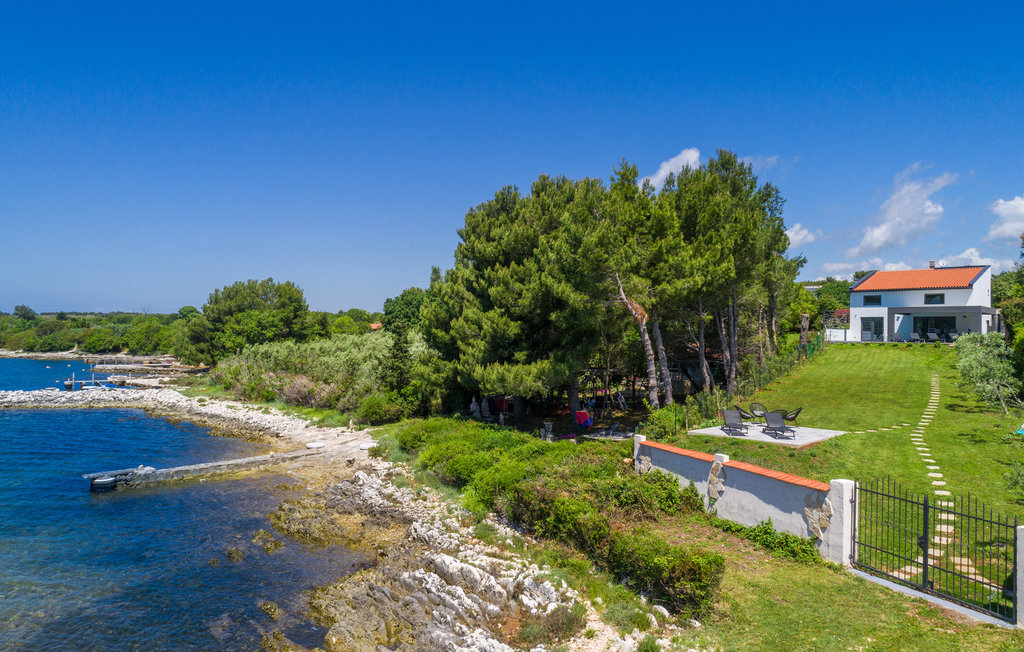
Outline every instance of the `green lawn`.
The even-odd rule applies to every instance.
[[[1005,416],[988,410],[957,385],[956,354],[950,347],[915,345],[832,345],[822,354],[757,394],[753,399],[771,409],[804,407],[799,425],[849,431],[844,435],[800,450],[764,443],[695,435],[680,435],[674,443],[689,449],[725,453],[738,460],[825,481],[847,478],[865,482],[889,476],[911,491],[932,494],[924,463],[910,440],[911,426],[857,435],[851,431],[885,428],[904,423],[917,424],[928,401],[932,374],[939,376],[941,392],[940,407],[923,436],[948,485],[944,487],[958,496],[972,495],[1000,513],[1024,517],[1024,509],[1008,492],[1004,476],[1013,461],[1024,461],[1024,446],[1003,441],[1003,436],[1019,428],[1020,415]]]
[[[921,600],[907,597],[843,571],[781,559],[744,541],[709,526],[698,517],[684,516],[663,520],[656,528],[674,543],[697,542],[726,556],[726,569],[722,597],[713,614],[700,629],[686,631],[677,649],[762,650],[1024,650],[1024,633],[990,625],[982,625]]]

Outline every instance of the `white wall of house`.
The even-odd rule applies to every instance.
[[[969,301],[966,305],[978,305],[991,307],[991,285],[992,275],[991,268],[987,268],[974,284],[971,290]]]

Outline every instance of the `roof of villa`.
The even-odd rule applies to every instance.
[[[966,266],[908,270],[884,271],[875,271],[861,279],[851,287],[850,292],[897,290],[970,288],[989,266]]]

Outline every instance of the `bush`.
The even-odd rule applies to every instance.
[[[640,642],[637,648],[637,652],[660,652],[661,648],[654,636],[647,634]]]
[[[621,509],[634,518],[650,518],[662,513],[673,514],[679,512],[684,507],[684,498],[676,479],[659,471],[653,471],[642,476],[634,473],[625,475],[618,474],[606,480],[598,482],[595,487],[598,498]]]
[[[378,425],[398,421],[407,415],[407,406],[395,392],[383,392],[379,391],[371,394],[364,399],[355,413],[360,421],[372,425]]]
[[[608,566],[616,576],[627,579],[628,585],[635,590],[646,594],[675,611],[687,611],[698,618],[709,611],[720,590],[724,567],[724,558],[718,553],[689,551],[679,546],[674,546],[643,528],[626,533],[618,532],[612,535],[608,555]]]
[[[1011,467],[1011,470],[1004,475],[1009,492],[1015,497],[1018,502],[1024,502],[1024,465],[1019,462],[1014,462]]]
[[[824,563],[814,539],[800,537],[792,534],[776,531],[770,519],[760,523],[756,526],[750,527],[715,517],[711,517],[712,524],[727,532],[732,533],[747,539],[767,550],[783,557],[806,563]]]
[[[603,616],[604,620],[622,632],[627,633],[635,629],[642,631],[646,631],[650,626],[650,622],[645,612],[633,604],[626,602],[614,602],[609,605]]]
[[[582,630],[586,622],[586,606],[579,602],[573,602],[572,606],[560,605],[547,614],[529,616],[522,621],[517,638],[519,642],[531,646],[544,643],[549,644],[557,641],[569,639]]]

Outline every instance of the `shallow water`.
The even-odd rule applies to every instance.
[[[269,554],[251,539],[260,528],[274,533],[266,515],[291,494],[289,475],[162,485],[92,495],[80,474],[143,465],[162,467],[262,453],[261,447],[239,440],[210,436],[207,429],[187,422],[174,424],[136,410],[60,410],[0,410],[0,454],[4,471],[0,476],[0,649],[65,649],[226,650],[259,648],[261,635],[278,626],[292,640],[310,646],[321,644],[324,632],[299,616],[306,608],[302,592],[353,571],[362,557],[344,548],[313,551],[275,534],[286,546]],[[264,599],[277,603],[286,613],[276,623],[259,606]],[[226,554],[233,547],[245,553],[243,561],[231,561]],[[0,359],[0,379],[13,361]]]
[[[48,388],[63,388],[64,381],[72,378],[72,374],[78,380],[93,378],[93,372],[82,360],[40,360],[18,359],[0,359],[0,390],[30,390]],[[105,379],[108,374],[95,374],[96,379]]]

